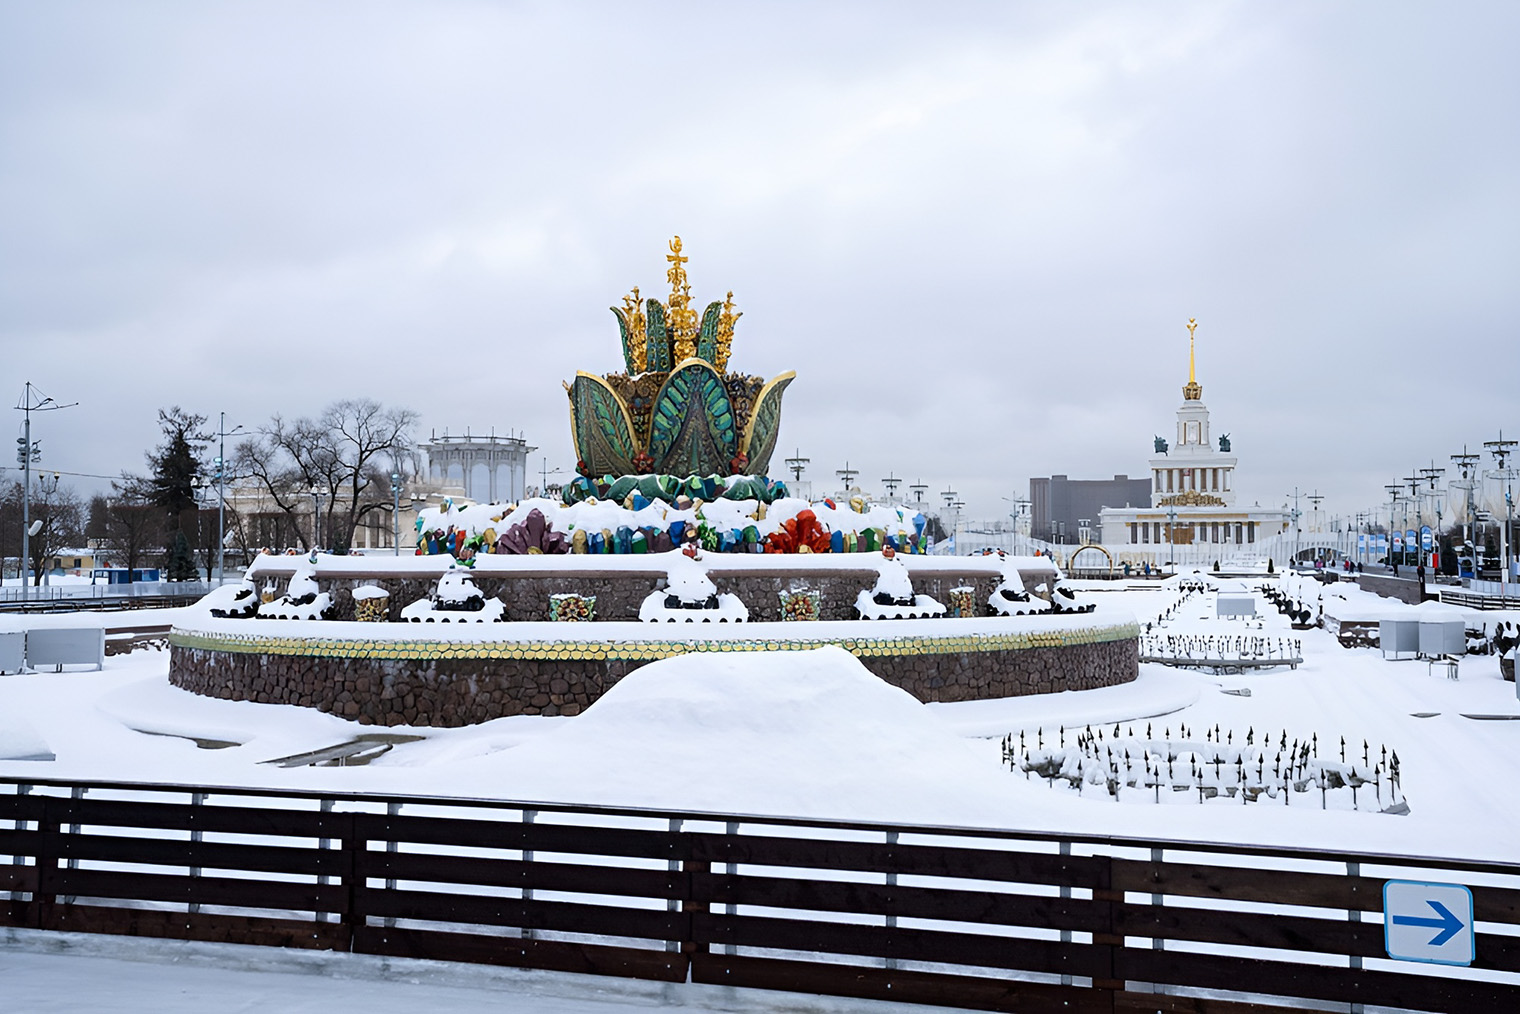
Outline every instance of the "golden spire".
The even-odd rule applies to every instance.
[[[672,366],[695,355],[698,328],[696,314],[690,307],[690,297],[686,271],[683,266],[690,258],[682,255],[682,241],[677,234],[670,243],[671,253],[665,258],[672,264],[667,273],[667,279],[673,288],[669,297],[670,335],[673,346]]]
[[[1183,389],[1183,396],[1185,400],[1197,401],[1201,399],[1201,386],[1196,381],[1195,358],[1195,333],[1197,325],[1196,318],[1190,318],[1187,327],[1190,337],[1189,374],[1189,380]]]

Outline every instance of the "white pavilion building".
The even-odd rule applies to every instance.
[[[1122,551],[1141,547],[1196,546],[1218,545],[1217,554],[1251,551],[1246,548],[1284,531],[1289,519],[1283,507],[1237,506],[1234,472],[1237,464],[1227,433],[1216,439],[1211,435],[1209,410],[1202,400],[1202,387],[1196,380],[1195,357],[1192,340],[1196,322],[1190,321],[1190,377],[1183,389],[1183,401],[1176,414],[1176,429],[1173,441],[1155,437],[1155,454],[1149,462],[1152,485],[1152,507],[1105,508],[1100,512],[1102,540],[1107,547]]]

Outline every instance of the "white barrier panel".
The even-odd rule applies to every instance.
[[[0,674],[8,674],[19,673],[25,668],[24,654],[25,633],[21,631],[0,632]]]
[[[61,671],[64,664],[94,665],[97,669],[103,668],[105,637],[104,628],[43,628],[29,630],[26,635],[27,664],[35,670],[50,665]]]

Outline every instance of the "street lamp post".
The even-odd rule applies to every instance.
[[[1168,565],[1172,567],[1174,574],[1176,567],[1176,552],[1175,548],[1176,520],[1177,513],[1175,504],[1169,504],[1167,509],[1168,525]]]
[[[17,569],[21,580],[21,597],[24,601],[28,596],[28,581],[31,575],[29,547],[31,533],[30,508],[31,465],[40,461],[40,440],[35,442],[31,438],[31,413],[41,411],[49,411],[72,407],[78,403],[59,404],[51,396],[43,396],[28,380],[25,384],[21,402],[14,407],[25,414],[23,436],[18,439],[17,459],[22,469],[23,514],[22,527],[22,558]]]
[[[397,472],[393,472],[390,477],[393,496],[393,555],[399,556],[399,502],[402,486],[401,475]]]
[[[319,487],[313,485],[310,492],[314,502],[313,543],[313,553],[320,549],[320,515],[323,492]]]
[[[1498,467],[1494,474],[1501,481],[1505,503],[1505,522],[1501,537],[1501,557],[1503,564],[1501,575],[1501,596],[1507,595],[1508,578],[1511,570],[1510,555],[1510,534],[1513,504],[1512,487],[1513,471],[1507,467],[1507,459],[1513,452],[1519,441],[1503,438],[1501,429],[1499,439],[1483,443],[1496,460]]]
[[[240,423],[231,430],[227,430],[225,423],[225,411],[220,414],[218,435],[219,439],[219,453],[215,461],[215,477],[218,506],[218,536],[216,566],[216,583],[219,587],[224,580],[225,528],[224,508],[225,498],[224,492],[225,462],[225,436],[236,434],[244,429]]]
[[[1457,488],[1465,489],[1464,534],[1464,546],[1474,546],[1473,573],[1476,574],[1476,564],[1475,547],[1473,542],[1475,535],[1475,477],[1478,464],[1481,460],[1481,455],[1467,452],[1465,445],[1462,453],[1451,455],[1450,459],[1456,463],[1463,479]]]

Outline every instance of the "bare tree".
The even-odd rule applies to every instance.
[[[255,437],[237,446],[235,465],[241,476],[254,482],[293,523],[321,500],[321,543],[338,553],[347,552],[359,521],[369,513],[390,508],[390,472],[411,472],[414,455],[411,430],[418,417],[409,409],[385,407],[370,399],[352,399],[333,403],[316,419],[299,418],[291,422],[277,415]],[[304,548],[313,546],[313,533],[297,524],[292,525]]]
[[[37,530],[31,537],[29,546],[34,585],[40,585],[45,562],[61,549],[81,542],[84,538],[84,512],[81,500],[73,489],[54,485],[50,488],[39,484],[33,490],[31,500],[31,519]],[[14,483],[4,499],[8,502],[13,499],[19,504],[22,493],[20,483]]]

